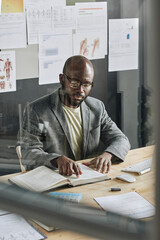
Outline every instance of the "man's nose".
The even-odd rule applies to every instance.
[[[84,93],[84,89],[82,83],[77,89],[78,91],[82,93],[83,91]]]

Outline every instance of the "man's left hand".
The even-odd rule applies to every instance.
[[[109,152],[105,152],[103,153],[89,162],[85,163],[83,163],[87,166],[92,167],[97,171],[103,173],[108,173],[111,167],[111,164],[112,154],[109,153]]]

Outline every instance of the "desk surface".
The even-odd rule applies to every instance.
[[[59,192],[82,193],[82,200],[81,202],[94,207],[100,208],[93,198],[96,197],[106,196],[120,194],[133,191],[136,191],[152,204],[156,203],[155,202],[155,196],[154,192],[155,184],[155,175],[153,170],[143,175],[138,175],[135,173],[129,173],[136,178],[136,182],[132,183],[127,183],[120,180],[116,179],[116,176],[122,173],[121,169],[130,165],[137,163],[146,159],[152,157],[154,150],[154,146],[150,146],[146,147],[132,150],[129,151],[124,162],[119,164],[112,165],[111,169],[108,175],[112,179],[108,181],[104,181],[92,184],[84,185],[71,188],[60,188]],[[57,230],[52,232],[48,232],[41,228],[36,226],[40,231],[46,235],[49,240],[54,240],[52,239],[61,240],[89,240],[94,238],[89,238],[85,236],[67,231],[63,230]],[[110,187],[121,187],[121,192],[110,192]],[[4,181],[4,182],[8,179],[8,175],[0,177],[0,181]]]

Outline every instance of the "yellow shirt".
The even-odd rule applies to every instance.
[[[75,156],[76,160],[80,160],[81,158],[82,142],[83,138],[82,121],[81,115],[81,111],[80,107],[76,108],[70,108],[64,105],[63,106],[63,107],[66,117],[70,133],[72,142],[73,149]]]

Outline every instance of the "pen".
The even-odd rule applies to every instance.
[[[121,188],[111,188],[111,191],[121,191]]]

